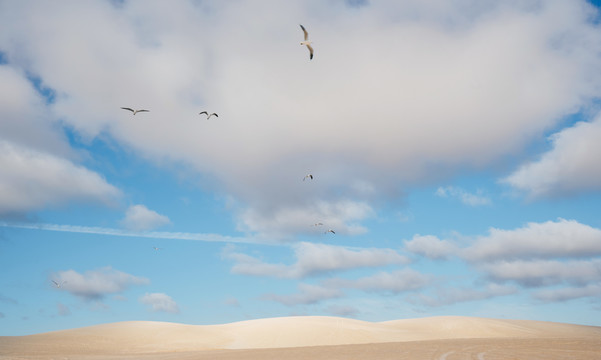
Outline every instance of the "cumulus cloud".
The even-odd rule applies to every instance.
[[[119,190],[106,182],[102,176],[70,161],[45,152],[40,152],[8,142],[0,140],[0,166],[3,170],[0,174],[0,214],[7,213],[20,213],[42,209],[48,206],[54,206],[71,201],[90,201],[108,204],[115,201],[122,194]]]
[[[424,294],[413,295],[409,297],[413,302],[429,306],[440,306],[460,302],[479,300],[511,294],[521,289],[529,290],[537,288],[531,295],[536,299],[548,302],[569,300],[584,297],[594,297],[597,289],[596,285],[601,281],[601,230],[573,220],[557,219],[559,220],[536,223],[528,223],[521,227],[509,230],[493,228],[485,235],[474,237],[472,242],[462,247],[454,240],[443,240],[431,235],[415,235],[411,241],[405,241],[405,248],[410,252],[432,259],[444,259],[452,254],[466,262],[481,274],[481,284],[485,284],[484,288],[474,288],[460,287],[453,289],[439,288],[434,295]]]
[[[153,312],[158,312],[179,313],[179,307],[177,303],[169,296],[163,293],[146,293],[145,295],[139,298],[140,302],[149,306],[149,309]]]
[[[479,261],[502,260],[537,258],[571,258],[601,256],[601,230],[572,220],[560,219],[556,221],[549,221],[542,223],[529,223],[524,227],[512,230],[506,230],[493,228],[489,230],[489,235],[480,237],[470,246],[464,250],[462,254],[464,258],[470,261]]]
[[[450,186],[446,187],[439,187],[435,193],[437,196],[446,198],[449,197],[458,199],[463,203],[470,206],[475,206],[490,205],[491,201],[489,197],[484,196],[480,190],[475,194],[470,193],[461,188]]]
[[[150,210],[143,205],[131,205],[126,212],[125,217],[122,221],[122,225],[129,230],[138,231],[148,231],[171,223],[168,217],[161,215],[154,211]]]
[[[234,5],[216,2],[150,2],[128,1],[116,6],[106,1],[54,4],[30,0],[0,4],[0,46],[10,67],[38,76],[56,95],[49,108],[67,127],[89,139],[103,133],[158,164],[167,159],[182,162],[205,174],[208,182],[236,200],[240,224],[249,231],[283,234],[282,229],[306,233],[291,218],[290,214],[309,214],[320,200],[334,208],[331,218],[342,223],[340,229],[351,234],[365,232],[361,222],[366,216],[349,217],[338,204],[346,200],[372,208],[381,200],[399,198],[402,186],[437,179],[462,169],[483,167],[522,150],[530,140],[600,95],[599,78],[601,34],[591,20],[594,10],[583,1],[544,1],[528,7],[522,3],[486,0],[466,7],[464,1],[433,1],[375,2],[356,9],[342,2],[310,4],[298,0],[284,3],[239,1]],[[306,50],[298,45],[299,31],[297,18],[312,18],[306,25],[317,43],[315,59],[308,63]],[[220,114],[219,122],[190,121],[190,116],[208,104]],[[131,121],[119,106],[149,106],[153,107],[143,121]],[[310,184],[300,180],[308,170],[316,176]],[[356,43],[362,43],[365,49],[357,53]],[[370,72],[356,72],[357,68],[369,68]]]
[[[302,242],[293,246],[296,262],[290,265],[266,263],[259,259],[242,253],[237,252],[230,248],[226,249],[224,256],[235,261],[231,271],[237,274],[286,278],[300,278],[339,271],[365,267],[376,267],[394,264],[405,264],[409,262],[408,258],[391,249],[358,249],[339,246]]]
[[[406,248],[409,252],[432,259],[444,259],[451,255],[456,254],[459,249],[453,242],[446,240],[441,240],[435,236],[429,235],[423,236],[419,235],[415,235],[412,240],[404,242]]]
[[[528,287],[549,286],[563,283],[580,284],[596,283],[601,282],[601,260],[579,261],[536,260],[519,260],[515,261],[508,261],[492,262],[481,265],[481,269],[487,273],[489,277],[496,281],[512,281]]]
[[[592,297],[597,300],[601,297],[601,286],[599,282],[580,287],[570,287],[550,289],[541,290],[535,293],[534,297],[539,300],[546,302],[561,302],[575,299]]]
[[[375,212],[369,205],[363,202],[356,202],[348,200],[334,202],[319,201],[303,208],[295,207],[274,209],[273,213],[260,211],[253,209],[247,209],[241,214],[240,219],[239,230],[262,234],[264,237],[285,239],[293,234],[309,234],[320,235],[325,231],[320,227],[311,227],[317,222],[321,222],[325,228],[335,229],[336,233],[341,234],[355,235],[364,233],[368,230],[359,224],[362,220],[375,216]]]
[[[531,198],[546,197],[555,197],[601,189],[601,141],[601,115],[590,122],[580,122],[551,136],[552,149],[542,155],[540,159],[523,165],[513,173],[501,181],[508,184],[517,189],[526,192]]]
[[[344,279],[338,278],[326,280],[324,283],[333,288],[347,288],[358,289],[366,291],[381,292],[388,292],[396,294],[403,292],[420,289],[428,285],[433,281],[432,277],[410,269],[405,269],[392,272],[380,272],[370,276],[363,277],[356,279]]]
[[[408,297],[409,301],[415,304],[424,305],[432,307],[436,307],[450,305],[458,303],[475,301],[493,298],[494,297],[510,295],[515,293],[519,290],[515,286],[505,285],[501,285],[492,283],[487,285],[482,288],[470,287],[439,288],[435,291],[435,295],[419,294],[412,295]]]
[[[67,139],[58,129],[56,116],[47,106],[43,97],[27,77],[24,71],[5,64],[0,66],[0,166],[3,170],[0,174],[0,214],[19,214],[76,201],[82,202],[113,203],[120,195],[120,191],[106,181],[102,176],[76,163],[79,155],[69,148]]]
[[[106,295],[120,293],[135,285],[145,285],[151,283],[148,279],[128,274],[108,267],[104,267],[97,270],[91,270],[87,271],[82,274],[74,270],[60,271],[53,276],[58,283],[62,283],[61,289],[81,298],[85,300],[102,300]]]
[[[45,104],[44,98],[39,93],[23,71],[5,64],[0,64],[0,141],[7,141],[40,152],[47,152],[60,157],[70,157],[74,155],[64,137],[53,124],[55,117]]]
[[[337,289],[315,285],[300,283],[298,287],[299,292],[294,294],[285,295],[267,294],[262,297],[265,300],[269,300],[278,302],[288,306],[305,305],[314,304],[328,299],[339,298],[343,296],[343,292]]]
[[[512,230],[491,229],[488,236],[478,237],[473,244],[461,250],[461,256],[467,260],[489,280],[497,284],[512,283],[526,289],[541,288],[531,295],[536,299],[547,302],[566,301],[579,298],[597,296],[597,285],[601,280],[601,230],[572,220],[560,220],[540,223],[529,223],[523,227]]]

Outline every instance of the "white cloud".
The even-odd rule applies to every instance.
[[[559,219],[540,223],[529,223],[522,227],[508,230],[491,228],[488,235],[475,237],[472,243],[462,247],[455,241],[441,240],[431,235],[423,236],[417,235],[410,241],[405,241],[405,248],[410,252],[433,259],[442,259],[453,254],[464,260],[482,275],[482,280],[471,288],[461,287],[451,289],[443,288],[437,289],[435,295],[422,294],[409,296],[412,302],[429,306],[439,306],[468,301],[480,300],[514,293],[522,289],[541,288],[530,294],[536,299],[548,302],[561,301],[595,296],[597,289],[596,285],[601,281],[601,230],[572,220]]]
[[[149,305],[152,312],[158,312],[179,313],[179,307],[177,303],[169,296],[163,293],[147,293],[138,299],[143,304]]]
[[[79,155],[70,149],[66,138],[57,125],[58,121],[52,110],[48,108],[43,97],[39,94],[26,76],[25,71],[0,63],[0,166],[3,170],[0,174],[0,214],[19,214],[59,205],[74,201],[91,201],[101,203],[113,203],[120,195],[120,191],[108,183],[102,176],[75,163]]]
[[[408,297],[409,301],[417,305],[424,305],[432,307],[436,307],[450,305],[458,303],[476,301],[488,299],[495,297],[510,295],[515,293],[519,290],[513,286],[495,284],[489,284],[480,289],[476,287],[464,287],[442,288],[437,289],[434,296],[423,294],[416,294]]]
[[[513,230],[506,230],[491,228],[488,236],[479,237],[474,244],[465,249],[462,254],[468,261],[486,261],[537,258],[567,258],[590,257],[601,255],[601,230],[572,220],[559,219],[557,222],[549,221],[542,223],[529,223],[524,227]]]
[[[423,236],[419,235],[415,235],[412,240],[404,242],[406,249],[410,252],[432,259],[444,259],[451,255],[456,254],[459,249],[453,242],[446,240],[440,240],[435,236],[429,235]]]
[[[318,200],[333,206],[347,200],[372,207],[381,199],[397,198],[403,185],[438,178],[460,170],[488,165],[518,152],[566,114],[576,111],[601,93],[598,87],[601,60],[596,52],[601,36],[584,1],[546,1],[527,6],[520,2],[482,1],[467,7],[464,1],[431,1],[379,2],[351,10],[341,3],[267,2],[238,1],[234,3],[177,2],[169,3],[128,1],[117,7],[106,1],[75,2],[54,4],[31,0],[1,3],[0,8],[0,45],[11,67],[39,76],[45,85],[55,90],[56,97],[49,109],[75,132],[89,138],[104,133],[159,164],[166,158],[191,165],[239,203],[240,223],[250,231],[274,233],[286,229],[305,232],[291,225],[288,214],[311,212]],[[302,34],[297,25],[299,17],[313,19],[306,24],[316,45],[316,58],[309,63],[305,49],[297,43]],[[364,217],[347,220],[343,212],[332,214],[349,234],[365,231],[360,223]],[[195,115],[206,106],[220,114],[219,121],[201,122]],[[151,112],[134,118],[119,106],[152,106]],[[308,170],[317,177],[310,184],[299,181]],[[356,43],[364,44],[363,51],[357,52]]]
[[[156,212],[149,209],[143,205],[132,205],[127,209],[125,217],[122,221],[123,226],[129,230],[138,231],[148,231],[171,223],[168,217],[161,215]]]
[[[391,249],[360,249],[329,245],[302,242],[293,246],[296,262],[291,265],[266,263],[248,255],[236,252],[232,249],[226,249],[225,256],[235,261],[231,271],[237,274],[286,278],[302,278],[327,273],[365,267],[378,267],[393,264],[405,264],[409,262],[408,258]]]
[[[45,152],[40,152],[8,142],[0,140],[0,184],[0,213],[21,213],[58,205],[73,201],[91,201],[108,204],[113,202],[122,194],[119,190],[106,182],[104,178],[98,174],[64,159]]]
[[[601,282],[601,259],[597,260],[583,261],[530,260],[505,261],[495,262],[486,262],[479,267],[486,272],[490,278],[496,281],[512,281],[528,287],[549,286],[563,283],[578,284],[588,284]]]
[[[452,186],[448,186],[446,187],[439,187],[435,193],[437,196],[444,197],[448,197],[457,198],[463,203],[470,206],[475,206],[490,205],[491,201],[489,197],[484,196],[480,190],[475,194],[470,193],[460,188]]]
[[[343,294],[340,290],[326,287],[301,283],[298,286],[299,292],[295,294],[283,295],[267,294],[262,297],[265,300],[269,300],[278,302],[288,306],[303,305],[315,304],[324,300],[343,297]]]
[[[43,153],[47,152],[59,157],[70,157],[74,155],[70,150],[65,138],[54,125],[55,117],[51,110],[47,109],[42,96],[38,94],[33,86],[22,71],[9,66],[0,64],[0,141],[6,141]]]
[[[87,300],[99,300],[109,294],[116,294],[124,291],[131,286],[136,285],[143,285],[151,283],[148,279],[128,274],[108,267],[105,267],[97,270],[87,271],[83,274],[79,273],[74,270],[60,271],[53,276],[58,282],[63,284],[60,289]]]
[[[396,294],[403,292],[420,289],[430,284],[433,280],[432,276],[426,275],[410,269],[405,269],[392,272],[380,272],[370,276],[363,277],[356,279],[340,279],[342,278],[329,279],[324,282],[328,287],[339,288],[349,288],[358,289],[366,291],[384,292],[388,292]]]
[[[531,197],[555,197],[601,189],[601,140],[601,115],[591,122],[580,122],[570,128],[565,129],[553,135],[551,139],[553,147],[538,160],[522,165],[518,170],[501,181],[527,193]]]
[[[374,216],[374,211],[367,203],[344,200],[337,202],[316,201],[316,203],[302,207],[277,208],[271,212],[259,211],[255,209],[247,209],[241,213],[239,229],[245,231],[261,234],[264,238],[286,239],[293,235],[301,233],[317,235],[322,235],[326,229],[334,229],[338,235],[355,235],[365,233],[368,229],[358,224],[362,220]],[[311,226],[320,221],[324,226]]]
[[[583,298],[592,298],[598,301],[601,296],[601,286],[599,282],[580,287],[570,287],[555,289],[547,289],[536,292],[533,296],[537,299],[546,302],[560,302]]]

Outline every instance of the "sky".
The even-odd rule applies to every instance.
[[[599,5],[583,0],[412,0],[170,1],[114,0],[0,1],[0,335],[23,335],[129,320],[162,321],[204,325],[294,315],[338,316],[373,321],[448,315],[552,321],[601,326],[601,36]],[[306,28],[315,53],[310,61],[300,24]],[[150,110],[135,115],[121,107]],[[219,114],[208,119],[201,111]]]

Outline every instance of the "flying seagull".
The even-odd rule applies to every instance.
[[[68,281],[62,281],[60,284],[54,280],[51,280],[54,284],[56,288],[61,288],[63,284],[64,284]]]
[[[303,181],[305,181],[307,179],[313,180],[313,176],[312,174],[308,174],[304,176]]]
[[[162,249],[163,248],[153,247],[154,250],[157,251]]]
[[[324,234],[330,233],[335,234],[335,231],[331,229],[329,229],[323,233],[326,233]]]
[[[207,111],[203,111],[199,113],[199,115],[202,114],[206,114],[207,116],[207,120],[212,116],[218,117],[218,114],[217,113],[213,113],[209,114],[208,113]]]
[[[301,23],[301,25],[300,26],[304,33],[304,41],[303,41],[299,44],[307,46],[310,52],[310,61],[313,57],[313,49],[311,46],[312,41],[308,41],[308,33]]]
[[[312,225],[313,226],[319,226],[323,225],[323,223],[319,222]]]
[[[121,107],[121,109],[127,110],[132,112],[134,116],[135,115],[137,114],[135,113],[142,112],[149,112],[149,110],[143,109],[136,110],[129,108],[125,107]]]

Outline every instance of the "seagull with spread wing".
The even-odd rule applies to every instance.
[[[308,40],[308,33],[302,24],[300,26],[303,31],[304,35],[304,41],[303,41],[299,44],[307,46],[308,49],[310,53],[310,61],[313,57],[313,55],[314,51],[311,45],[312,42]]]
[[[209,114],[207,111],[203,111],[199,113],[199,115],[203,114],[207,115],[207,120],[212,116],[218,117],[218,114],[217,113],[213,113]]]
[[[125,107],[121,107],[121,109],[127,110],[132,112],[134,116],[135,115],[137,114],[135,113],[142,112],[149,112],[149,110],[143,109],[135,110],[131,108]]]
[[[67,284],[67,281],[63,281],[60,283],[56,282],[58,281],[52,280],[51,281],[55,284],[53,285],[57,288],[61,288],[63,284],[64,285],[66,282]]]

